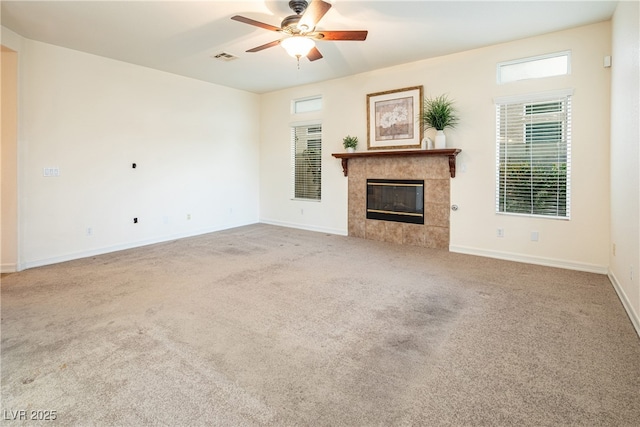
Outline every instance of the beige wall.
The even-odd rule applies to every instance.
[[[1,226],[0,233],[1,246],[0,251],[0,272],[11,272],[16,271],[18,263],[18,250],[17,175],[17,87],[18,83],[17,78],[18,57],[16,52],[1,45],[1,110],[0,114],[1,119],[0,169],[1,197],[0,222]]]
[[[342,151],[341,139],[348,134],[358,136],[361,142],[359,150],[366,149],[366,94],[423,84],[426,96],[447,94],[456,101],[462,120],[457,129],[447,131],[447,145],[463,150],[457,160],[459,173],[451,182],[451,202],[460,208],[451,215],[451,250],[475,254],[605,273],[608,265],[609,226],[609,124],[610,70],[603,67],[603,56],[611,54],[610,23],[605,22],[564,31],[403,65],[349,77],[262,95],[261,146],[261,221],[304,228],[325,230],[346,234],[347,180],[342,175],[339,161],[331,156],[331,152]],[[573,88],[572,217],[570,221],[499,215],[495,213],[495,97],[541,92]],[[291,200],[290,181],[289,124],[310,119],[323,121],[323,199],[321,203],[308,203]],[[566,50],[572,51],[572,71],[571,75],[499,85],[496,81],[496,64],[501,61]],[[320,113],[297,117],[290,115],[290,99],[321,94],[325,109]],[[531,231],[539,232],[539,242],[531,242]],[[501,239],[496,236],[496,228],[503,228],[505,236]]]
[[[640,335],[640,165],[640,15],[638,2],[620,2],[612,19],[612,75],[611,130],[611,243],[609,253],[610,270],[609,276],[614,284],[626,309]]]
[[[258,123],[245,118],[259,116],[259,96],[254,94],[22,38],[19,54],[19,125],[18,129],[19,181],[19,268],[26,268],[253,223],[258,221]],[[52,167],[59,168],[60,177],[45,177],[43,170]]]
[[[607,224],[609,220],[609,126],[608,122],[610,70],[603,67],[603,56],[610,54],[610,23],[606,22],[492,47],[484,50],[471,62],[461,56],[454,70],[459,70],[450,78],[464,80],[463,68],[483,70],[484,80],[494,79],[495,62],[545,53],[570,50],[572,54],[571,75],[501,85],[473,82],[464,88],[475,92],[474,100],[469,100],[461,90],[459,95],[464,97],[469,120],[456,136],[463,150],[461,164],[468,172],[452,182],[452,202],[460,205],[461,209],[452,216],[452,250],[496,257],[598,272],[606,272],[609,235]],[[573,88],[572,136],[571,221],[566,221],[495,214],[495,114],[492,99],[497,96],[515,95],[564,89]],[[539,232],[539,241],[533,243],[530,236],[533,231]],[[504,229],[504,239],[496,236],[496,228]]]

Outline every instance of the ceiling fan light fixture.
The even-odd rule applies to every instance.
[[[315,45],[314,41],[306,37],[300,36],[291,36],[281,41],[281,46],[286,50],[288,54],[294,57],[298,58],[306,56],[309,52]]]

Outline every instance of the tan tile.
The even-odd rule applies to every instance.
[[[403,228],[403,244],[415,246],[425,246],[425,226],[420,224],[408,224],[404,223],[406,224],[402,224]]]
[[[448,157],[443,157],[440,156],[436,157],[425,157],[425,170],[424,176],[428,179],[441,179],[450,178],[449,166]]]
[[[450,208],[448,204],[432,203],[425,203],[425,225],[445,227],[449,227],[449,222]]]
[[[364,163],[359,159],[350,159],[348,163],[348,180],[360,178],[361,179],[365,177],[365,170]]]
[[[349,236],[362,238],[366,238],[365,227],[365,219],[354,219],[353,222],[350,218],[349,223],[348,232]]]
[[[387,162],[385,169],[385,178],[392,179],[406,179],[406,174],[404,170],[404,166],[400,162],[391,160]]]
[[[405,159],[407,161],[401,161],[403,173],[403,179],[423,179],[424,173],[424,158],[418,157],[410,157]]]
[[[435,179],[425,180],[425,202],[434,203],[449,204],[450,196],[450,191],[449,180]]]
[[[430,248],[444,249],[448,250],[449,246],[449,228],[445,227],[440,227],[428,226],[426,234],[425,245]]]
[[[381,241],[385,241],[385,226],[384,221],[374,220],[365,220],[365,236],[367,239]]]
[[[387,221],[385,221],[385,236],[384,241],[387,242],[399,244],[403,244],[403,230],[402,223]]]

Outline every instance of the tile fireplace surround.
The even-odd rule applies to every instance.
[[[348,232],[349,236],[401,244],[444,249],[449,249],[450,180],[455,174],[455,156],[460,152],[458,148],[444,150],[419,150],[387,152],[370,151],[357,153],[334,153],[333,156],[341,159],[345,175],[348,175]],[[366,219],[366,203],[367,179],[393,179],[424,180],[424,203],[425,225]]]

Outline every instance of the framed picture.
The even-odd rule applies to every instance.
[[[420,149],[422,136],[422,129],[419,123],[418,118],[423,106],[423,86],[416,86],[401,89],[369,94],[367,96],[367,125],[368,149],[406,149],[411,148]]]

